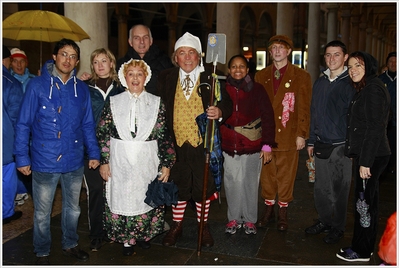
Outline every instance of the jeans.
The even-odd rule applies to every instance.
[[[34,208],[34,218],[33,239],[34,251],[37,257],[48,256],[50,252],[51,242],[51,236],[50,225],[51,215],[55,192],[59,181],[62,189],[62,209],[61,218],[62,240],[61,238],[62,249],[66,249],[75,247],[79,238],[77,231],[78,221],[80,214],[79,200],[82,186],[83,174],[84,169],[83,166],[77,170],[66,173],[49,173],[32,171],[32,178],[33,180],[32,185]]]

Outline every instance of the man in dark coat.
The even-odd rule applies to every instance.
[[[153,38],[149,27],[139,24],[134,26],[130,29],[128,42],[130,46],[125,56],[117,61],[117,66],[116,70],[118,71],[121,65],[131,59],[135,59],[144,60],[150,67],[152,72],[152,76],[150,80],[146,86],[146,91],[154,94],[156,91],[156,85],[158,78],[159,73],[163,70],[169,68],[174,67],[170,59],[167,55],[163,54],[161,50],[157,46],[153,44]]]
[[[178,203],[172,206],[173,218],[173,224],[163,240],[163,246],[170,246],[175,245],[177,238],[182,235],[182,223],[187,202],[192,199],[196,203],[197,221],[201,220],[202,195],[205,161],[204,142],[200,134],[195,118],[206,110],[208,119],[224,121],[232,114],[232,102],[223,85],[221,87],[221,100],[215,105],[210,103],[210,91],[204,87],[199,86],[203,83],[211,84],[212,70],[204,70],[201,58],[202,49],[200,39],[187,32],[176,41],[172,62],[178,67],[165,70],[159,76],[157,87],[157,93],[165,103],[167,114],[167,125],[175,144],[177,161],[171,170],[169,181],[174,181],[179,189]],[[210,173],[207,174],[208,185],[206,195],[205,211],[203,217],[205,223],[203,229],[201,246],[212,247],[214,242],[209,230],[207,220],[211,201],[217,197],[215,183]]]

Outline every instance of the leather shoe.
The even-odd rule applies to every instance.
[[[323,224],[322,222],[318,220],[315,224],[305,229],[305,233],[310,234],[319,234],[323,232],[324,233],[328,233],[331,229],[332,228],[328,225]]]
[[[151,246],[150,242],[148,241],[136,241],[136,244],[143,249],[149,249]]]
[[[210,225],[206,222],[205,222],[203,227],[202,238],[201,245],[205,247],[212,247],[214,245],[214,241],[210,233],[209,226]],[[198,223],[198,227],[200,226]]]
[[[265,206],[265,211],[262,217],[258,221],[256,224],[257,227],[262,228],[267,226],[268,224],[269,223],[275,221],[275,216],[274,207],[276,206],[272,205],[270,206],[268,205]]]
[[[86,261],[89,257],[88,253],[78,248],[78,246],[77,246],[73,248],[65,249],[63,250],[63,254],[68,256],[72,256],[82,261]]]
[[[173,221],[173,223],[168,232],[163,239],[162,244],[165,246],[172,246],[176,244],[177,238],[181,236],[182,234],[182,221],[176,222],[178,221]]]
[[[34,264],[39,265],[50,265],[49,259],[48,256],[41,256],[43,257],[38,257],[36,263]]]
[[[338,242],[343,236],[344,232],[340,230],[334,228],[333,227],[327,236],[323,238],[323,241],[328,244],[334,244]]]
[[[286,231],[288,228],[287,210],[287,207],[280,207],[279,209],[278,220],[277,229],[280,231]]]
[[[130,256],[134,254],[135,254],[134,247],[134,246],[127,247],[123,246],[123,255],[126,256]]]
[[[9,217],[3,219],[3,224],[7,224],[14,220],[15,220],[19,219],[22,215],[22,211],[15,211],[13,215]]]

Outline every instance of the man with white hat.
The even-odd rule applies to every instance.
[[[157,87],[157,93],[163,100],[166,106],[168,128],[172,136],[176,150],[177,161],[171,170],[169,181],[174,181],[179,189],[178,203],[172,206],[173,218],[173,224],[163,240],[163,245],[168,246],[175,245],[177,238],[182,235],[182,223],[186,206],[191,199],[196,203],[197,221],[200,222],[205,159],[204,142],[199,134],[199,130],[195,118],[205,110],[209,119],[216,119],[221,122],[229,117],[232,111],[232,102],[222,83],[221,88],[221,99],[216,106],[210,103],[210,90],[203,86],[199,91],[200,84],[205,83],[211,85],[212,77],[212,71],[204,68],[201,57],[202,52],[201,43],[198,37],[186,32],[175,44],[172,62],[178,68],[172,68],[162,71],[159,76]],[[208,247],[213,246],[214,242],[207,223],[210,203],[217,195],[215,184],[212,176],[209,172],[204,217],[204,226],[202,240],[202,246]]]
[[[25,92],[26,86],[29,80],[36,76],[29,72],[29,69],[27,68],[28,64],[28,59],[25,52],[24,51],[19,49],[20,48],[14,48],[12,49],[11,50],[11,57],[10,55],[11,62],[10,67],[11,69],[11,73],[16,79],[22,83],[23,88],[23,92]]]

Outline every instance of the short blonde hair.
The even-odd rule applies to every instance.
[[[138,67],[142,68],[143,71],[146,77],[148,76],[147,64],[145,64],[145,62],[141,60],[133,60],[128,63],[129,64],[124,64],[123,74],[126,78],[127,71],[129,67]]]

